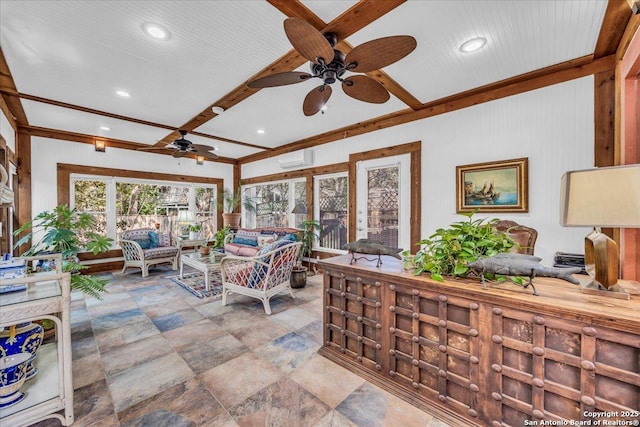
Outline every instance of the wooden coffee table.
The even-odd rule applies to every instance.
[[[205,288],[208,292],[210,289],[209,273],[216,270],[219,271],[220,267],[220,262],[225,255],[224,253],[212,253],[208,255],[202,255],[197,251],[190,253],[184,254],[180,256],[180,272],[179,277],[183,279],[183,273],[184,265],[190,266],[204,274]]]

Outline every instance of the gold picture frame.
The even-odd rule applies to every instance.
[[[517,212],[521,213],[528,212],[528,157],[516,159],[456,166],[456,175],[457,213],[477,211],[482,212]]]

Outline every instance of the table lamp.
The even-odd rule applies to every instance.
[[[564,226],[585,227],[594,227],[594,231],[585,236],[585,269],[593,281],[583,287],[583,292],[598,293],[608,296],[628,298],[618,283],[620,268],[619,250],[615,241],[599,231],[601,227],[628,228],[640,228],[640,164],[606,167],[568,172],[562,177],[561,186],[560,223]]]
[[[177,223],[181,225],[180,233],[182,237],[188,236],[188,226],[196,221],[196,218],[194,212],[187,210],[179,210],[177,218]]]

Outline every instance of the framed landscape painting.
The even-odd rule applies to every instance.
[[[457,213],[476,211],[481,212],[528,212],[528,158],[517,159],[456,166]]]

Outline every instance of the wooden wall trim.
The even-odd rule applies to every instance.
[[[181,175],[162,173],[137,171],[91,166],[57,163],[57,172],[58,204],[70,204],[70,175],[74,173],[78,174],[120,177],[142,179],[168,181],[187,183],[196,183],[215,184],[220,189],[224,187],[224,182],[222,178],[212,178],[206,177]],[[217,216],[217,220],[218,224],[222,224],[222,211],[218,209]]]
[[[44,138],[75,142],[93,145],[96,139],[100,139],[106,142],[107,149],[114,148],[126,149],[135,151],[141,148],[150,147],[150,145],[135,142],[116,139],[106,137],[83,134],[75,132],[45,128],[34,126],[19,126],[19,130],[30,135]],[[218,157],[214,163],[237,164],[237,160],[225,157]],[[196,154],[187,153],[184,158],[196,159]],[[155,154],[171,156],[172,152],[168,150],[166,153],[153,153]]]
[[[15,194],[15,205],[16,217],[14,220],[14,229],[32,220],[32,190],[31,167],[31,139],[29,135],[23,132],[18,131],[16,144],[17,164],[17,184]],[[16,249],[16,255],[20,255],[27,250],[26,246]],[[17,237],[22,238],[25,233]]]
[[[422,192],[421,187],[422,183],[421,174],[421,141],[417,141],[409,143],[372,150],[358,153],[354,153],[349,156],[349,215],[348,219],[349,223],[349,231],[348,240],[353,241],[356,237],[356,190],[357,162],[405,154],[410,154],[411,174],[411,187],[410,194],[411,198],[410,227],[410,240],[412,244],[409,249],[411,253],[415,253],[418,247],[413,244],[421,239],[420,235],[421,213],[421,198]]]
[[[431,117],[533,90],[613,69],[615,68],[615,55],[611,55],[595,60],[590,56],[580,58],[528,73],[428,103],[424,104],[420,110],[407,109],[310,137],[288,144],[279,147],[269,152],[262,152],[243,157],[237,160],[242,164],[273,157],[296,150],[313,147],[367,133]]]
[[[615,114],[615,70],[609,70],[594,74],[594,133],[595,137],[594,144],[594,166],[601,167],[614,165],[619,163],[620,153],[615,148],[615,134],[614,130]]]

